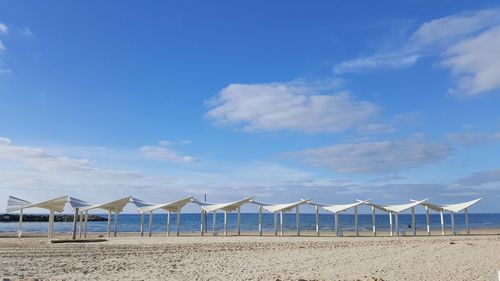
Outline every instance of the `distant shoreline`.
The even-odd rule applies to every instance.
[[[23,222],[49,222],[49,214],[23,214]],[[17,222],[19,221],[19,214],[0,214],[0,223]],[[55,222],[72,222],[74,219],[74,215],[70,214],[57,214],[53,217]],[[88,221],[107,221],[107,219],[98,215],[88,215]]]

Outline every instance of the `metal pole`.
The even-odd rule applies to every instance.
[[[465,214],[465,219],[466,227],[467,235],[470,235],[469,221],[468,218],[468,208],[465,208],[464,212]]]
[[[224,210],[224,236],[227,236],[227,228],[228,216],[228,212],[227,210],[228,209]]]
[[[262,236],[262,206],[259,206],[259,226],[258,224],[259,231],[259,235]]]
[[[318,237],[320,236],[320,232],[319,219],[319,207],[317,206],[315,206],[316,216],[316,233]]]
[[[145,213],[141,212],[141,216],[140,227],[140,235],[143,236],[144,232],[144,214]]]
[[[74,213],[73,224],[73,228],[72,239],[75,240],[76,240],[78,220],[79,220],[79,208],[75,208]],[[80,229],[80,236],[81,234],[81,227]]]
[[[283,236],[284,232],[283,231],[283,224],[284,216],[283,218],[284,212],[282,211],[280,211],[280,236]]]
[[[204,212],[202,209],[201,213],[200,228],[200,233],[202,237],[204,234],[204,226],[205,220],[204,216]]]
[[[87,233],[88,217],[88,211],[89,210],[85,211],[84,224],[84,238],[87,238]]]
[[[176,236],[179,236],[180,234],[180,226],[181,216],[180,209],[181,208],[177,209],[176,218]]]
[[[213,234],[215,237],[216,233],[216,211],[213,211]]]
[[[205,220],[204,225],[204,232],[207,233],[208,218],[208,214],[204,211],[202,212],[205,212],[204,219]],[[207,195],[205,192],[204,197],[204,201],[206,204],[207,200]]]
[[[429,207],[427,206],[425,206],[426,214],[426,218],[427,234],[430,235],[431,235],[430,222],[429,211]]]
[[[79,227],[78,234],[79,238],[82,238],[83,226],[83,216],[84,218],[83,214],[80,214],[78,220],[79,218]]]
[[[334,214],[335,222],[335,229],[336,237],[340,236],[339,235],[339,217],[338,213],[336,213]]]
[[[117,235],[118,218],[118,212],[119,211],[115,210],[114,228],[114,237],[118,236]]]
[[[396,234],[398,236],[400,236],[399,227],[399,213],[397,212],[395,212],[395,226],[396,230],[395,228]]]
[[[445,211],[441,210],[440,213],[440,218],[441,226],[442,234],[444,237],[445,233],[444,220],[444,214],[443,212]]]
[[[377,236],[376,227],[376,211],[374,206],[372,206],[372,229],[374,236]]]
[[[394,230],[393,225],[392,212],[388,212],[389,216],[390,233],[391,238],[393,235],[394,237]]]
[[[237,234],[239,235],[241,234],[241,230],[240,223],[241,225],[240,214],[241,214],[240,207],[238,207],[237,212]]]
[[[148,225],[149,229],[149,237],[153,236],[152,235],[152,231],[153,217],[153,212],[152,209],[149,213],[149,221]]]
[[[168,210],[167,217],[167,236],[170,236],[171,224],[171,210]]]
[[[300,215],[299,206],[297,206],[296,209],[296,224],[297,236],[300,236]]]
[[[274,217],[274,233],[276,237],[278,232],[277,229],[277,212],[275,212],[273,213]]]
[[[454,217],[454,213],[452,212],[450,212],[451,219],[452,229],[452,234],[455,235],[456,235],[455,222]]]
[[[23,209],[20,209],[19,222],[18,231],[17,235],[18,233],[18,238],[20,239],[22,235],[22,230],[23,214]]]
[[[111,221],[111,210],[109,210],[108,213],[108,223],[107,227],[108,225],[107,237],[110,237]]]
[[[358,207],[356,207],[358,206],[354,207],[355,217],[355,228],[356,236],[359,236],[359,232],[358,219]]]
[[[413,235],[416,236],[416,229],[415,214],[415,208],[413,207],[411,208],[412,216],[412,227]]]
[[[54,217],[54,210],[52,209],[50,209],[49,222],[49,231],[48,236],[51,240],[53,233]]]

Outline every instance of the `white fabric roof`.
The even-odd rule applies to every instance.
[[[244,199],[232,202],[215,204],[203,202],[196,200],[192,202],[196,203],[201,206],[201,208],[207,212],[212,212],[218,210],[234,211],[235,210],[239,207],[250,202],[255,197],[246,197]]]
[[[369,202],[369,200],[365,200],[363,201],[359,201],[355,203],[348,204],[334,205],[320,205],[322,208],[328,211],[335,213],[341,212],[358,206],[363,205]]]
[[[406,210],[421,204],[427,200],[429,199],[423,199],[425,200],[411,202],[411,203],[396,205],[382,205],[368,202],[366,204],[374,207],[380,210],[387,212],[394,212],[399,213]]]
[[[180,209],[190,202],[192,202],[193,198],[191,195],[190,197],[182,198],[182,199],[171,202],[165,203],[160,204],[148,203],[142,200],[136,198],[132,198],[132,201],[137,207],[141,213],[152,211],[159,209],[163,209],[173,211]]]
[[[422,202],[421,205],[426,206],[433,210],[438,212],[442,211],[459,212],[475,204],[481,200],[483,198],[479,198],[477,199],[461,203],[453,204],[446,204],[448,205],[442,204],[435,204],[426,202]],[[412,200],[410,201],[417,202],[416,200]]]
[[[132,197],[129,196],[124,198],[107,203],[102,204],[98,204],[85,207],[82,208],[81,211],[86,211],[94,209],[103,209],[108,211],[117,212],[121,212],[125,206],[129,203],[130,203]]]
[[[72,197],[69,197],[69,202],[71,206],[73,209],[80,208],[80,209],[83,208],[92,206],[92,204],[88,202]]]
[[[66,203],[68,200],[68,196],[64,196],[45,201],[38,203],[32,203],[28,201],[15,197],[9,196],[7,209],[6,212],[11,212],[23,209],[30,208],[35,208],[52,209],[58,212],[62,212]]]
[[[284,212],[289,211],[294,208],[300,205],[307,204],[310,202],[310,199],[302,199],[302,200],[295,202],[291,203],[279,204],[271,204],[263,203],[252,200],[251,202],[253,203],[261,206],[266,210],[273,213],[276,212],[282,211]]]

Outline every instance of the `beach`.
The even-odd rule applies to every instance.
[[[237,236],[193,236],[167,237],[161,234],[150,237],[138,237],[134,235],[126,235],[110,238],[106,242],[53,244],[43,237],[11,238],[0,238],[0,275],[6,280],[465,280],[497,280],[497,272],[500,268],[500,235],[486,234],[477,234],[469,236],[444,236],[368,237],[332,237],[328,235],[316,237],[309,233],[302,237],[290,236],[281,237],[249,235]],[[498,234],[498,229],[490,232]]]

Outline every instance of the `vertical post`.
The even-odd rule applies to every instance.
[[[48,232],[49,231],[48,235],[49,239],[51,239],[53,234],[54,217],[54,210],[52,209],[50,209],[49,220],[49,225],[48,230],[49,228]]]
[[[284,212],[282,211],[284,210],[280,211],[280,236],[283,236],[284,233],[283,228]]]
[[[468,218],[468,208],[465,208],[464,212],[465,216],[465,220],[467,235],[470,235],[469,221]]]
[[[114,237],[118,236],[117,235],[118,218],[118,212],[119,211],[115,210],[114,228]]]
[[[258,227],[259,229],[259,235],[262,236],[262,206],[259,206],[259,219],[258,217],[259,223]]]
[[[451,219],[452,231],[452,235],[456,235],[455,223],[454,216],[454,212],[450,212]]]
[[[395,212],[395,226],[396,236],[400,236],[399,227],[399,213],[397,212]]]
[[[75,240],[76,240],[77,233],[77,229],[79,217],[79,208],[75,208],[74,213],[73,224],[73,228],[72,239]],[[80,230],[80,236],[81,234],[81,228]]]
[[[168,210],[167,217],[167,236],[170,236],[171,224],[171,210]]]
[[[202,237],[204,234],[204,225],[205,223],[204,212],[202,208],[201,212],[200,227],[200,233]]]
[[[296,209],[296,224],[297,236],[300,236],[300,215],[299,206],[297,206]]]
[[[339,235],[339,217],[338,213],[336,213],[334,214],[335,222],[335,229],[336,237],[340,236]]]
[[[376,211],[374,206],[372,206],[372,227],[373,235],[376,236],[377,236],[376,227]]]
[[[441,230],[443,237],[445,234],[444,220],[444,216],[443,212],[445,211],[441,210],[440,213]]]
[[[214,210],[213,213],[213,234],[215,237],[216,233],[216,210]]]
[[[18,230],[18,238],[20,239],[22,235],[22,230],[23,214],[23,209],[20,209],[19,221]]]
[[[144,234],[144,213],[141,211],[140,229],[140,235],[143,236]]]
[[[356,236],[359,236],[359,232],[358,219],[358,207],[356,206],[354,207],[355,217],[355,228]]]
[[[277,229],[277,212],[275,212],[273,213],[274,217],[274,234],[276,237],[278,232]]]
[[[240,228],[241,223],[240,214],[241,214],[240,207],[238,207],[237,210],[237,234],[240,235],[241,233],[241,226]]]
[[[181,217],[180,208],[178,208],[176,214],[176,236],[179,236],[180,234],[180,223]]]
[[[430,235],[431,235],[430,222],[429,211],[429,207],[427,206],[425,206],[426,214],[426,220],[427,234]]]
[[[149,230],[148,228],[149,232],[149,237],[153,236],[152,235],[152,231],[153,217],[153,212],[152,209],[149,213],[149,220],[148,224]]]
[[[79,238],[82,238],[83,224],[83,211],[81,215],[79,215],[79,229],[78,234]]]
[[[415,208],[413,207],[411,208],[412,216],[412,226],[413,236],[416,236],[416,229],[415,214]]]
[[[391,237],[394,236],[394,230],[393,225],[392,212],[388,212],[389,216],[389,221],[390,231],[390,235]]]
[[[319,206],[315,206],[316,216],[316,234],[319,238],[320,235],[320,231],[319,218]]]
[[[107,226],[108,228],[107,233],[107,237],[110,237],[111,225],[111,210],[109,210],[108,213],[108,221]]]
[[[227,236],[227,229],[228,215],[228,211],[226,210],[224,210],[224,236]]]
[[[88,210],[85,211],[84,224],[84,238],[87,238],[87,232],[88,216]]]
[[[208,215],[207,212],[203,211],[202,209],[202,212],[204,212],[204,229],[201,231],[205,231],[203,232],[207,233]],[[205,192],[204,197],[204,201],[206,204],[207,200],[207,195]]]

